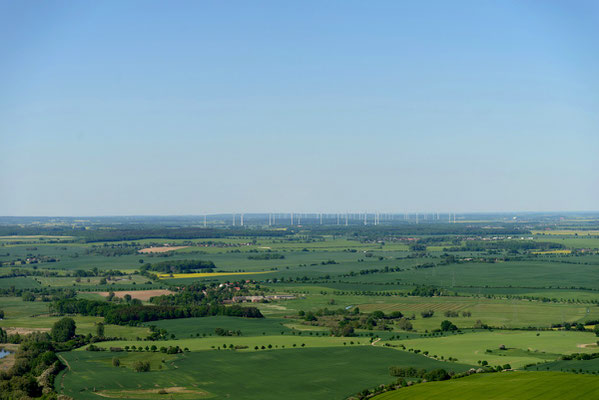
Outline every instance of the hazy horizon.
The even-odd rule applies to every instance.
[[[416,212],[572,212],[598,209],[599,191],[599,3],[593,1],[421,2],[226,2],[56,2],[5,2],[0,5],[0,88],[0,216],[79,216],[196,215],[237,212],[337,212],[341,210]]]

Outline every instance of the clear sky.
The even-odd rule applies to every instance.
[[[307,211],[520,211],[599,210],[599,1],[346,1],[7,1],[0,1],[0,215],[60,215],[195,214],[220,212]]]

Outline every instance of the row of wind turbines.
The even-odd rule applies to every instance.
[[[322,225],[343,225],[347,226],[356,224],[371,225],[377,226],[382,223],[405,222],[418,224],[422,221],[432,222],[433,221],[441,222],[456,223],[456,212],[442,213],[384,213],[374,212],[370,213],[366,212],[362,213],[349,212],[337,213],[301,213],[289,212],[287,213],[279,213],[247,214],[252,216],[252,220],[255,224],[271,226],[279,225],[296,226],[302,225],[302,220],[307,223]],[[228,219],[231,226],[246,226],[245,213],[230,213]],[[203,214],[203,223],[204,227],[208,227],[208,214]]]

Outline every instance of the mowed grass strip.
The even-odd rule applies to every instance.
[[[385,393],[373,398],[373,400],[397,400],[408,399],[412,400],[437,399],[450,399],[473,400],[485,399],[492,400],[510,400],[517,399],[521,400],[536,399],[559,399],[563,400],[594,399],[599,398],[599,379],[593,376],[551,372],[502,372],[504,373],[481,374],[472,375],[468,377],[447,381],[426,383]]]

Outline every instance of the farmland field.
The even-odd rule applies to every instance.
[[[545,331],[540,332],[530,331],[484,331],[443,337],[409,339],[398,342],[408,348],[416,349],[447,358],[452,357],[456,358],[461,362],[476,364],[484,359],[492,365],[500,365],[509,364],[513,367],[518,368],[547,359],[543,353],[553,353],[553,357],[557,357],[561,354],[567,354],[581,352],[593,353],[597,351],[595,334],[583,332]],[[506,346],[506,350],[499,350],[501,345]],[[592,344],[587,347],[580,347],[587,344]],[[393,340],[390,344],[396,344]]]
[[[520,399],[524,400],[535,399],[561,399],[574,400],[582,398],[595,398],[599,396],[599,381],[596,377],[550,372],[531,373],[527,372],[510,372],[498,374],[482,374],[444,382],[432,382],[390,392],[374,397],[377,400],[398,400],[407,399],[414,400],[440,398],[456,398],[468,400],[484,399],[503,400]]]
[[[388,371],[389,366],[409,366],[429,368],[443,367],[458,371],[465,371],[470,366],[431,360],[422,356],[370,346],[364,346],[357,348],[290,349],[252,352],[218,351],[184,353],[172,361],[167,359],[162,370],[153,370],[144,374],[135,373],[126,367],[115,368],[109,364],[112,357],[131,357],[126,353],[106,353],[74,352],[63,355],[72,369],[56,379],[56,385],[65,387],[64,392],[79,399],[97,399],[93,389],[111,398],[121,398],[124,391],[135,389],[183,387],[205,392],[205,397],[219,399],[229,398],[242,399],[255,399],[255,393],[260,392],[261,399],[319,399],[326,400],[348,396],[364,387],[385,383],[390,379]],[[165,357],[159,353],[140,353],[146,356],[159,360]],[[189,398],[182,395],[173,398]]]

